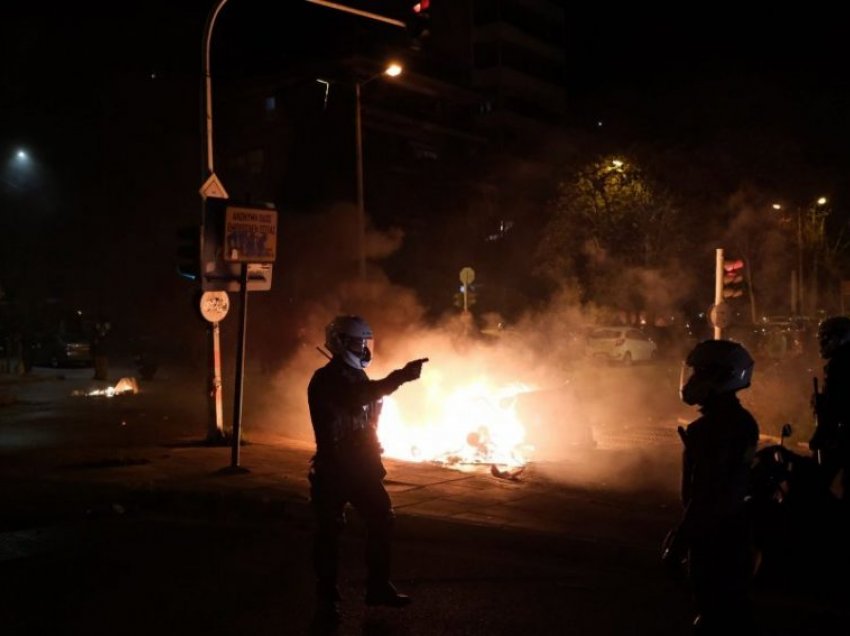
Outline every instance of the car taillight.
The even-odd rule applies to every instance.
[[[625,340],[624,338],[620,338],[615,341],[615,346],[618,347],[619,347],[625,344]]]

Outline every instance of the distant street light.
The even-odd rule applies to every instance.
[[[25,162],[29,159],[29,155],[28,154],[25,150],[21,149],[19,149],[16,153],[16,159],[21,162]]]
[[[355,82],[355,96],[356,100],[355,109],[356,159],[357,183],[357,206],[358,258],[358,273],[361,278],[365,277],[365,218],[364,173],[361,104],[361,87],[383,75],[394,78],[400,75],[404,69],[397,63],[390,63],[383,71],[363,81]]]
[[[797,235],[796,239],[797,255],[797,271],[792,273],[792,307],[794,312],[800,316],[804,315],[806,310],[806,282],[804,264],[804,252],[808,239],[804,238],[811,233],[816,222],[821,222],[817,233],[819,237],[823,237],[823,224],[826,214],[815,211],[814,206],[810,205],[804,210],[800,205],[796,206]],[[815,303],[817,291],[817,279],[816,262],[813,262],[813,278],[811,282],[815,287]],[[816,206],[823,207],[829,202],[826,196],[820,196],[814,202]],[[775,202],[772,206],[775,210],[782,210],[783,206]]]

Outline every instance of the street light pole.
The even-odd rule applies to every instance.
[[[227,195],[220,187],[218,192],[207,191],[205,186],[214,178],[213,122],[212,111],[212,94],[210,64],[211,37],[216,20],[221,10],[228,0],[219,0],[208,15],[205,25],[202,45],[203,49],[205,144],[203,148],[204,160],[202,170],[202,198],[201,219],[202,227],[206,222],[206,203],[207,197],[214,194],[218,196]],[[208,365],[209,371],[207,393],[208,411],[207,442],[216,443],[224,441],[222,380],[221,367],[220,329],[219,321],[208,323]]]
[[[798,206],[797,215],[797,237],[798,259],[798,282],[797,289],[798,311],[798,316],[803,316],[805,311],[804,300],[804,291],[805,283],[804,278],[803,263],[802,212]]]
[[[357,203],[357,214],[356,221],[357,225],[358,271],[360,278],[364,278],[366,269],[365,264],[366,219],[365,210],[364,173],[363,141],[362,120],[361,91],[363,86],[383,75],[391,77],[396,77],[402,73],[402,67],[396,63],[390,63],[383,71],[363,81],[355,81],[355,135],[356,157]]]
[[[214,173],[213,138],[212,95],[210,65],[210,50],[212,32],[219,13],[228,0],[219,0],[208,15],[205,25],[203,41],[204,55],[203,61],[205,88],[204,94],[205,116],[205,172],[202,176],[202,182]]]
[[[365,277],[365,214],[363,162],[362,125],[361,102],[361,82],[355,82],[355,133],[356,155],[357,203],[357,214],[356,221],[357,227],[358,273],[361,279]]]

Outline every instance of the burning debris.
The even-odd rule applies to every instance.
[[[525,442],[526,429],[516,414],[516,395],[528,389],[522,384],[496,389],[483,379],[463,387],[447,390],[433,382],[429,384],[426,379],[426,395],[416,403],[396,401],[392,396],[384,399],[379,435],[387,456],[416,462],[429,461],[460,469],[489,465],[505,467],[507,475],[520,474],[514,469],[524,467],[533,448]]]
[[[139,393],[138,381],[133,377],[123,377],[113,386],[108,387],[104,389],[80,390],[76,390],[72,392],[72,396],[97,397],[112,397],[129,393],[134,395]]]
[[[519,481],[519,478],[525,470],[525,465],[514,470],[500,470],[496,464],[491,464],[491,474],[495,477],[512,481]]]

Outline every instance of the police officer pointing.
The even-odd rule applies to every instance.
[[[364,319],[353,315],[342,315],[334,319],[326,328],[326,346],[333,356],[327,364],[315,372],[308,386],[308,402],[316,443],[316,451],[309,476],[311,500],[317,522],[313,552],[314,567],[317,577],[317,618],[333,621],[339,620],[337,579],[338,575],[338,539],[345,522],[344,506],[350,503],[364,519],[367,529],[366,561],[368,576],[365,602],[369,605],[401,607],[410,603],[410,597],[397,591],[390,580],[390,535],[394,517],[390,499],[382,483],[386,473],[381,460],[382,449],[376,436],[382,398],[394,392],[404,383],[418,379],[425,359],[414,360],[380,380],[370,380],[364,371],[373,357],[369,346],[374,334]]]

